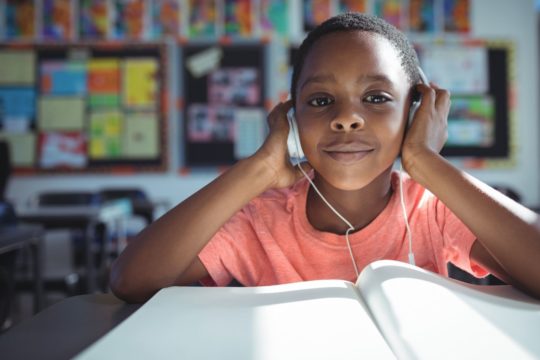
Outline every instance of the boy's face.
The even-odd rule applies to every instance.
[[[318,174],[334,187],[344,190],[355,190],[364,187],[392,165],[400,150],[410,102],[410,85],[397,52],[389,41],[378,35],[364,32],[336,32],[323,36],[314,45],[307,56],[297,84],[296,114],[302,146],[307,158]]]

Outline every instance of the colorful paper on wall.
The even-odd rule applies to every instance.
[[[212,72],[208,79],[208,99],[211,104],[247,106],[255,106],[260,104],[261,99],[261,95],[259,75],[257,69],[247,67],[245,68],[239,67],[237,68],[222,68]]]
[[[373,3],[374,15],[382,18],[399,29],[404,29],[403,18],[403,4],[401,0],[372,0],[375,2]]]
[[[0,133],[0,138],[6,141],[9,145],[11,162],[14,167],[30,167],[35,164],[36,156],[36,136],[32,133],[19,133],[15,134],[11,133]]]
[[[235,138],[234,153],[236,159],[241,159],[249,156],[256,152],[264,142],[266,133],[266,120],[265,112],[259,108],[238,108],[235,112],[235,116],[234,120],[235,124]]]
[[[188,139],[192,142],[212,142],[216,141],[223,142],[233,142],[235,139],[235,127],[234,129],[235,108],[223,106],[208,106],[205,104],[192,104],[188,110]]]
[[[434,44],[431,46],[425,46],[419,49],[419,53],[422,66],[429,80],[437,84],[441,87],[447,89],[453,93],[470,94],[487,93],[489,84],[488,79],[488,50],[482,46],[462,46],[458,44],[439,45]]]
[[[39,110],[38,125],[41,130],[82,130],[84,127],[84,119],[85,103],[83,98],[71,97],[55,97],[41,97],[39,100]]]
[[[33,85],[35,82],[35,54],[33,51],[21,50],[1,50],[0,53],[0,78],[0,84],[17,85]]]
[[[303,0],[304,27],[304,31],[310,31],[318,25],[327,19],[332,16],[332,4],[331,0]]]
[[[189,0],[189,11],[188,16],[189,20],[188,27],[188,32],[190,37],[213,37],[217,36],[217,7],[216,0]]]
[[[23,130],[28,127],[35,116],[35,108],[36,92],[34,88],[14,87],[2,87],[0,90],[0,121],[5,131],[7,127],[11,129],[17,128]],[[12,123],[19,122],[19,126]]]
[[[45,61],[41,63],[40,75],[41,79],[41,90],[42,94],[67,95],[82,95],[86,94],[87,88],[87,70],[86,63],[82,62],[66,61]]]
[[[5,35],[7,39],[26,38],[31,38],[36,35],[35,16],[35,6],[33,0],[5,0]]]
[[[158,85],[158,62],[153,58],[132,58],[124,61],[123,66],[123,100],[125,106],[132,107],[155,107],[157,103]]]
[[[435,1],[436,0],[409,0],[409,20],[408,22],[410,31],[423,32],[433,32],[436,30]]]
[[[470,31],[470,4],[469,0],[444,0],[444,7],[443,11],[444,15],[444,31],[451,32],[466,33]]]
[[[282,36],[286,36],[288,33],[288,21],[289,17],[288,12],[288,0],[261,0],[260,9],[260,25],[264,33],[276,33]]]
[[[495,108],[493,98],[489,96],[471,96],[465,97],[453,96],[448,119],[448,136],[447,145],[456,146],[469,146],[488,147],[492,146],[495,140]]]
[[[92,159],[112,159],[120,157],[122,154],[122,144],[121,140],[122,136],[123,114],[118,111],[106,111],[104,112],[96,112],[90,114],[90,129],[89,152],[89,157]]]
[[[145,37],[146,28],[145,23],[145,15],[146,11],[145,6],[145,0],[113,0],[114,6],[114,36],[117,38],[141,39]]]
[[[366,1],[368,0],[339,0],[338,6],[339,6],[339,13],[354,12],[365,13],[367,10]]]
[[[56,168],[82,168],[86,166],[87,160],[87,146],[84,134],[80,132],[46,132],[39,135],[39,165],[43,168],[47,169]]]
[[[123,154],[126,158],[149,159],[154,159],[159,157],[159,126],[156,114],[150,113],[139,113],[135,114],[127,115],[125,121],[125,128],[123,142]]]
[[[47,39],[53,39],[64,40],[73,38],[74,32],[74,13],[73,2],[69,0],[43,0],[42,7],[43,5],[42,18],[43,25],[42,36]]]
[[[80,7],[79,30],[81,38],[96,39],[103,39],[107,38],[110,32],[110,11],[107,0],[81,0],[79,5]]]
[[[91,59],[88,64],[88,90],[90,94],[118,94],[120,91],[120,61],[116,58],[104,58],[102,59]]]
[[[231,36],[247,37],[252,35],[253,31],[253,15],[251,3],[251,0],[224,0],[225,12],[224,10],[225,20],[224,26],[225,28],[225,34]]]
[[[152,3],[152,33],[154,37],[158,38],[162,36],[176,36],[180,33],[181,10],[179,0],[154,0]]]

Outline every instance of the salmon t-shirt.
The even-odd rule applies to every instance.
[[[268,191],[253,199],[227,222],[220,229],[200,252],[199,257],[211,277],[200,281],[205,285],[225,286],[235,279],[245,286],[262,286],[321,279],[340,279],[354,282],[356,277],[345,236],[317,230],[309,223],[306,213],[306,202],[309,184],[305,178],[288,188]],[[413,250],[417,266],[447,276],[447,262],[451,262],[462,269],[478,277],[487,276],[487,271],[471,261],[469,254],[476,237],[440,200],[405,174],[403,182],[405,204],[412,235]],[[399,173],[392,172],[393,194],[384,210],[370,223],[362,229],[349,235],[353,255],[359,271],[375,260],[389,259],[407,262],[409,245],[399,195]]]

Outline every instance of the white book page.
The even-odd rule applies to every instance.
[[[374,323],[361,300],[357,296],[356,289],[352,283],[336,280],[322,280],[274,286],[234,288],[171,287],[160,291],[128,319],[78,356],[78,359],[124,358],[129,359],[274,359],[396,359]]]
[[[378,261],[370,265],[363,270],[357,283],[382,332],[399,359],[538,359],[540,355],[540,302],[508,286],[483,286],[462,284],[458,282],[404,263],[392,261]]]

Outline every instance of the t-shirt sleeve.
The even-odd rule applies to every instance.
[[[476,240],[476,237],[462,221],[449,209],[439,200],[436,200],[436,205],[437,221],[443,236],[443,244],[446,261],[451,262],[458,267],[479,278],[490,275],[485,269],[473,261],[470,257],[471,248]]]
[[[247,206],[238,212],[221,227],[218,231],[201,251],[198,256],[201,261],[209,273],[209,278],[201,279],[201,284],[208,286],[226,286],[234,279],[244,285],[256,283],[260,276],[261,265],[255,259],[264,259],[264,252],[257,238],[249,206]]]

